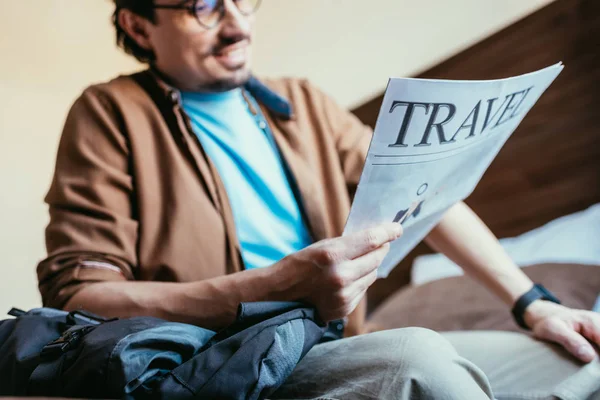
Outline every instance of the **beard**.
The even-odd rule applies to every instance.
[[[198,80],[196,72],[188,73],[184,75],[172,74],[166,73],[154,64],[150,64],[151,70],[161,79],[166,83],[180,90],[196,92],[224,92],[243,87],[250,79],[252,75],[251,71],[249,67],[242,67],[236,71],[232,71],[229,77],[223,78],[215,78]],[[176,76],[182,77],[180,79],[174,78]]]
[[[235,72],[235,77],[220,79],[216,79],[210,82],[203,83],[201,88],[199,88],[199,91],[210,92],[223,92],[239,88],[244,86],[250,79],[252,74],[249,68],[244,68]]]

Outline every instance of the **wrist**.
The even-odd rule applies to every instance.
[[[560,301],[549,291],[543,286],[539,284],[535,284],[531,289],[522,295],[514,304],[512,310],[513,317],[519,326],[525,329],[531,329],[537,322],[540,318],[544,318],[547,314],[549,310],[554,309],[554,306],[548,305],[549,301],[560,305]]]
[[[311,285],[308,282],[312,280],[311,276],[314,276],[314,272],[311,274],[310,268],[306,268],[306,263],[298,262],[294,262],[293,257],[286,257],[270,267],[263,270],[268,274],[267,280],[272,290],[269,296],[270,300],[281,301],[292,301],[299,300],[307,296]]]
[[[526,325],[531,329],[532,329],[539,320],[543,319],[544,315],[544,300],[539,299],[530,304],[525,310],[523,316]]]
[[[531,329],[540,321],[551,315],[555,314],[556,308],[560,307],[560,305],[550,301],[539,299],[530,304],[525,310],[523,318],[527,326]]]

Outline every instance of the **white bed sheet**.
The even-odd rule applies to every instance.
[[[600,202],[585,210],[556,219],[538,228],[513,238],[500,239],[500,242],[512,259],[520,266],[525,266],[542,263],[568,263],[600,266]],[[414,260],[412,271],[412,284],[419,285],[441,278],[462,275],[462,270],[451,261],[441,254],[420,256]]]

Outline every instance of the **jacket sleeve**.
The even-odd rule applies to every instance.
[[[72,296],[86,285],[101,281],[121,281],[134,279],[133,268],[137,263],[135,250],[138,224],[134,217],[131,200],[133,188],[127,140],[118,114],[107,98],[98,90],[90,87],[73,105],[68,115],[60,141],[53,180],[45,201],[49,206],[50,221],[46,230],[46,244],[48,257],[39,264],[37,270],[40,290],[44,306],[63,308]]]
[[[362,123],[356,116],[346,109],[337,104],[332,98],[313,86],[309,90],[318,93],[320,99],[319,103],[322,108],[328,124],[330,132],[334,135],[334,139],[344,174],[346,183],[351,197],[355,194],[367,155],[373,133],[372,129],[368,126]]]

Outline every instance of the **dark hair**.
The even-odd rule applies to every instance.
[[[121,10],[126,9],[154,23],[155,21],[155,15],[153,6],[154,0],[114,0],[115,6],[115,10],[112,17],[112,21],[116,31],[116,44],[120,47],[127,53],[133,56],[142,63],[150,63],[154,60],[155,56],[153,52],[143,48],[136,43],[123,29],[120,25],[118,19],[118,15]]]

